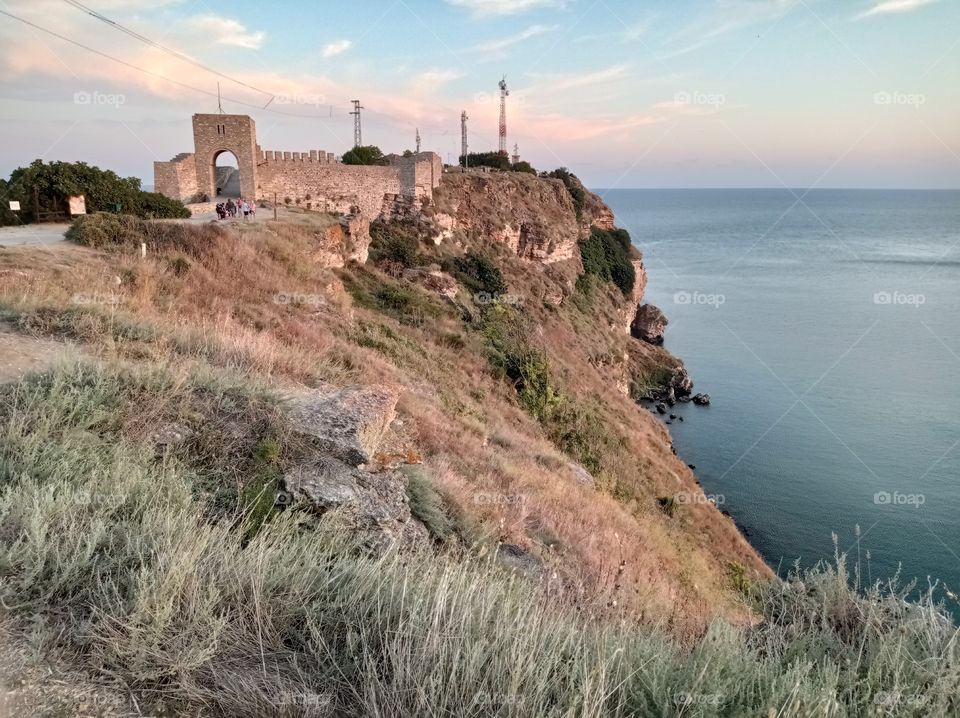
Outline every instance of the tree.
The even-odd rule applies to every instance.
[[[141,191],[141,180],[134,177],[122,178],[114,172],[80,162],[57,162],[45,163],[38,158],[27,167],[20,167],[13,171],[7,184],[8,198],[21,202],[21,216],[25,222],[37,221],[37,209],[41,212],[65,212],[67,197],[84,195],[87,212],[118,211],[144,218],[187,218],[191,215],[182,203],[159,194]],[[0,220],[8,224],[11,220],[5,214],[0,214]]]
[[[467,166],[472,167],[485,166],[505,171],[510,170],[510,161],[508,157],[497,152],[486,152],[484,153],[470,153],[467,157]],[[460,165],[464,167],[464,156],[461,155],[459,159]]]
[[[383,165],[387,164],[382,152],[379,147],[372,145],[355,147],[347,152],[342,157],[342,163],[350,165]]]
[[[536,175],[537,173],[536,169],[534,169],[530,163],[526,161],[521,161],[512,164],[511,169],[512,171],[532,174]]]

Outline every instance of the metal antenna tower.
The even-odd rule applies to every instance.
[[[515,142],[514,148],[514,152],[512,156],[512,164],[516,164],[520,162],[519,147]]]
[[[461,154],[463,158],[464,168],[466,168],[468,164],[468,141],[467,124],[468,116],[465,110],[461,114],[462,149],[461,150]]]
[[[507,156],[507,137],[506,114],[506,99],[509,95],[509,91],[507,87],[506,78],[505,74],[499,83],[500,93],[500,111],[499,134],[499,154],[503,156]]]
[[[421,151],[421,137],[419,132],[419,128],[417,128],[416,131],[416,152],[418,155]]]
[[[354,109],[350,114],[355,116],[354,127],[354,147],[358,147],[362,146],[361,115],[361,110],[364,109],[360,103],[360,100],[352,100]]]

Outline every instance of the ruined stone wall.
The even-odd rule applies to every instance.
[[[218,178],[215,168],[216,159],[222,152],[231,151],[238,160],[241,196],[285,202],[288,197],[291,204],[350,215],[358,210],[370,219],[375,219],[387,208],[397,205],[397,196],[402,198],[401,206],[431,197],[441,178],[443,169],[441,157],[430,151],[407,157],[391,156],[391,164],[386,166],[343,165],[332,153],[321,150],[298,152],[263,151],[257,143],[255,122],[247,115],[197,114],[193,116],[194,153],[180,155],[170,162],[154,163],[156,190],[175,199],[189,200],[199,193],[215,199]]]
[[[312,208],[342,213],[351,213],[354,207],[358,207],[363,214],[372,219],[380,215],[386,194],[397,194],[401,193],[400,169],[394,167],[345,165],[337,163],[306,162],[292,159],[266,162],[258,168],[258,198],[273,200],[276,193],[277,202],[284,203],[287,197],[291,202],[305,206],[308,201],[312,204]]]
[[[432,152],[423,152],[408,158],[402,158],[395,163],[401,171],[401,194],[410,197],[421,199],[425,197],[432,197],[433,190],[439,185],[443,172],[443,164],[440,156]]]
[[[154,162],[154,191],[169,197],[183,201],[191,201],[197,193],[196,170],[194,155],[190,153],[183,153],[167,162]]]

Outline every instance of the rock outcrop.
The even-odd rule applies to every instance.
[[[522,173],[446,173],[436,194],[436,204],[434,242],[450,241],[458,231],[505,244],[520,258],[547,264],[578,258],[577,243],[583,233],[584,226],[588,227],[595,221],[606,225],[612,223],[612,212],[595,196],[589,205],[591,212],[582,213],[579,220],[569,192],[561,181]]]
[[[663,344],[665,331],[668,321],[663,312],[653,304],[642,304],[637,309],[630,326],[630,332],[633,337],[658,346]]]
[[[283,483],[293,499],[293,505],[319,515],[330,514],[342,526],[359,535],[372,550],[382,551],[394,545],[409,548],[426,546],[429,532],[411,515],[406,489],[406,479],[403,474],[375,460],[394,420],[398,393],[393,386],[355,386],[332,390],[316,390],[299,394],[290,399],[288,411],[289,427],[310,447],[284,472]]]
[[[371,462],[378,446],[395,416],[395,409],[399,396],[398,388],[379,385],[375,386],[351,386],[329,391],[319,390],[302,393],[292,398],[289,411],[289,421],[294,431],[307,438],[317,450],[353,466],[360,466]]]

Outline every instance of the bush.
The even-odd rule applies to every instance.
[[[631,259],[631,242],[628,232],[622,229],[608,230],[593,227],[589,237],[580,241],[579,246],[585,273],[595,275],[614,284],[621,289],[624,295],[628,295],[632,292],[636,279],[636,274]]]
[[[446,262],[444,268],[472,292],[477,293],[482,292],[492,295],[499,295],[507,292],[507,286],[500,269],[490,258],[484,255],[468,251],[464,256],[455,258]]]
[[[486,152],[484,153],[469,153],[466,157],[468,167],[476,167],[485,166],[504,171],[510,170],[510,160],[507,155],[496,152]],[[459,165],[464,167],[465,158],[462,154],[459,158]]]
[[[432,537],[436,540],[442,542],[448,541],[454,535],[454,525],[444,508],[444,501],[432,480],[419,467],[405,467],[403,471],[407,478],[406,490],[412,515],[425,525]]]
[[[567,168],[562,167],[546,174],[547,177],[561,180],[569,192],[578,220],[581,218],[586,202],[586,192],[583,186],[577,177],[570,172]]]
[[[416,230],[395,222],[390,223],[378,221],[371,224],[370,230],[371,240],[369,251],[369,259],[376,263],[387,261],[396,263],[407,268],[418,266],[425,263],[420,253],[420,243]]]
[[[215,224],[200,224],[173,222],[160,222],[143,220],[127,215],[117,215],[106,213],[78,216],[68,229],[65,236],[69,240],[85,246],[106,249],[120,249],[125,248],[139,250],[142,243],[146,243],[151,250],[178,251],[192,258],[202,258],[212,251],[229,236],[223,227]]]
[[[23,221],[28,222],[36,221],[36,205],[43,212],[65,212],[67,197],[84,195],[87,212],[117,211],[143,218],[187,218],[191,213],[182,203],[153,192],[142,192],[140,179],[134,177],[122,178],[111,171],[82,163],[58,162],[46,163],[36,159],[29,167],[22,167],[13,171],[7,184],[8,197],[21,202]],[[5,215],[0,215],[0,220],[8,224],[12,220]]]

